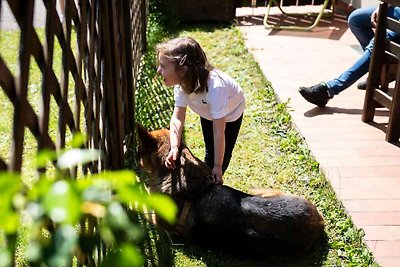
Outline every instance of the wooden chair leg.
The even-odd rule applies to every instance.
[[[375,91],[378,87],[380,83],[374,82],[374,77],[371,77],[371,72],[370,74],[367,81],[367,86],[362,114],[362,121],[365,122],[372,122],[374,118],[376,108],[379,107],[379,103],[375,101],[374,97],[375,93]]]
[[[399,141],[400,133],[400,86],[399,82],[397,82],[400,77],[400,75],[398,75],[392,98],[392,104],[390,110],[388,126],[386,136],[386,140],[389,142],[395,142]]]
[[[362,114],[362,121],[367,122],[371,122],[374,117],[377,104],[380,104],[389,110],[388,126],[386,132],[386,140],[389,142],[395,142],[399,141],[400,133],[400,72],[398,55],[399,53],[398,44],[393,40],[386,38],[386,33],[388,29],[400,34],[400,22],[396,19],[388,17],[388,3],[383,1],[379,4],[378,20],[374,40],[374,47],[372,52],[366,93],[364,101],[364,106]],[[392,81],[396,81],[393,90],[388,86]],[[400,3],[396,3],[395,6],[400,6]]]
[[[389,87],[389,83],[395,79],[394,76],[397,69],[398,64],[382,64],[381,71],[378,83],[374,81],[372,77],[368,77],[367,87],[364,105],[362,116],[362,121],[367,122],[372,122],[374,117],[376,108],[384,107],[379,103],[375,99],[375,90],[379,88],[382,92],[387,92]]]
[[[384,64],[382,69],[381,76],[381,85],[380,89],[385,92],[387,92],[389,87],[389,83],[390,83],[396,79],[398,64],[392,63],[386,63],[388,64]]]

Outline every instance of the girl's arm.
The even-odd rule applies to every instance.
[[[213,126],[214,148],[214,165],[212,171],[212,175],[216,178],[216,182],[217,184],[221,184],[223,183],[222,178],[223,174],[222,173],[222,166],[224,157],[225,147],[225,118],[221,118],[219,119],[213,120]]]
[[[174,169],[175,167],[175,162],[178,157],[179,145],[180,147],[182,133],[186,115],[186,108],[184,107],[175,107],[173,113],[170,123],[170,142],[171,146],[170,151],[166,159],[165,166],[170,169]]]

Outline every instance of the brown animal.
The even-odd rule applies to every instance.
[[[261,255],[301,253],[307,251],[320,236],[324,229],[324,220],[314,205],[304,198],[272,189],[268,190],[258,190],[254,196],[224,185],[216,185],[208,166],[192,154],[183,142],[180,148],[180,157],[176,162],[176,167],[173,171],[165,167],[164,163],[170,149],[169,130],[163,129],[150,132],[138,125],[138,132],[140,141],[139,152],[140,161],[143,168],[149,172],[150,178],[148,183],[151,192],[160,192],[170,195],[178,207],[179,211],[176,224],[170,225],[157,219],[157,224],[168,231],[178,233],[187,239],[206,246],[221,249],[227,252],[243,255]]]

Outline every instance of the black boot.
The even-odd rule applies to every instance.
[[[367,81],[365,80],[363,81],[362,81],[357,84],[357,88],[361,90],[366,90],[367,86]]]
[[[320,107],[325,107],[325,106],[332,97],[330,95],[329,97],[328,89],[327,85],[325,83],[321,83],[310,87],[300,87],[298,91],[300,92],[300,93],[307,101]]]

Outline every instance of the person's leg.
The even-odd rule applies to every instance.
[[[353,18],[349,17],[349,25],[352,31],[359,41],[365,51],[365,47],[362,42],[367,40],[370,36],[374,37],[374,33],[372,30],[371,17],[372,13],[375,8],[369,8],[367,9],[360,9],[360,14],[355,14]],[[389,7],[388,16],[398,19],[400,18],[399,13],[399,8]],[[365,80],[358,83],[357,88],[363,90],[367,89],[367,81]],[[361,10],[365,10],[362,13]],[[355,13],[356,11],[352,12]],[[369,32],[368,30],[369,27]]]
[[[223,173],[225,172],[229,165],[232,155],[233,150],[238,136],[242,121],[243,115],[243,114],[235,121],[226,123],[225,134],[225,149],[223,162],[222,169]]]
[[[400,20],[400,7],[389,7],[388,12],[388,17],[395,18],[393,19]],[[396,42],[399,43],[399,35],[396,33],[392,31],[388,30],[387,34],[387,38]]]
[[[373,39],[370,43],[366,48],[364,52],[361,56],[352,66],[342,73],[339,77],[329,81],[325,83],[327,84],[329,95],[333,96],[338,94],[349,87],[353,84],[364,75],[369,71],[369,65],[371,57],[373,44]]]
[[[329,95],[333,96],[334,95],[338,94],[349,87],[368,72],[369,68],[370,61],[374,44],[373,38],[365,48],[364,52],[361,56],[350,68],[345,71],[337,78],[326,82],[328,89]],[[391,7],[388,11],[388,16],[396,19],[400,19],[400,8],[395,8]],[[391,40],[398,39],[398,35],[391,31],[387,31],[386,38]]]
[[[236,143],[237,137],[239,133],[243,115],[235,121],[226,123],[225,132],[225,149],[223,163],[222,168],[223,174],[228,167],[231,158],[234,147]],[[201,117],[201,123],[203,135],[205,146],[205,163],[212,169],[214,165],[214,150],[213,129],[213,125],[212,121],[207,120]]]
[[[321,83],[310,87],[300,87],[299,91],[304,98],[311,103],[321,107],[324,107],[331,98],[346,89],[368,72],[372,52],[373,44],[373,39],[372,39],[362,55],[351,67],[342,73],[339,77],[329,81],[325,83]]]
[[[390,14],[393,18],[397,19],[400,19],[400,7],[394,7],[391,12],[390,8],[389,11],[389,16]]]
[[[372,39],[365,49],[363,54],[361,56],[350,68],[345,71],[337,78],[329,81],[325,83],[321,83],[310,87],[300,87],[299,91],[306,100],[323,108],[327,103],[333,96],[338,94],[349,87],[360,78],[368,72],[374,41],[374,39]],[[400,19],[400,8],[395,8],[391,7],[388,11],[388,16],[396,19]],[[385,36],[389,39],[394,40],[400,44],[400,39],[399,35],[391,31],[388,31]]]
[[[375,11],[376,7],[371,7],[367,8],[362,8],[354,10],[348,17],[348,24],[350,29],[359,42],[363,50],[364,50],[374,36],[374,31],[372,30],[371,17],[372,13]]]

